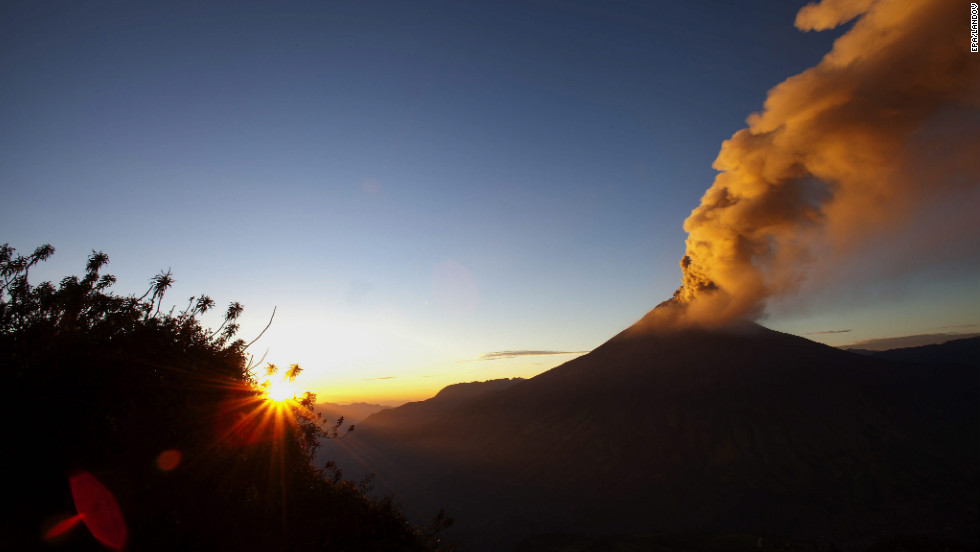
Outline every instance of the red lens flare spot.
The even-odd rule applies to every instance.
[[[81,521],[81,516],[76,514],[76,515],[68,517],[62,520],[45,532],[44,537],[45,540],[53,540],[65,534]]]
[[[157,467],[162,471],[170,471],[178,467],[182,459],[181,453],[175,449],[164,450],[157,458],[156,463]]]
[[[115,550],[122,550],[127,538],[127,529],[122,514],[112,493],[90,474],[86,472],[81,472],[69,478],[74,502],[80,517],[94,537],[104,545]]]

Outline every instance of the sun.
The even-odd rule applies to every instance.
[[[294,399],[298,391],[295,385],[291,382],[285,379],[283,380],[270,382],[268,386],[265,390],[266,399],[276,402],[281,402]]]

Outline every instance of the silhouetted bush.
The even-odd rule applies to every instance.
[[[370,499],[363,488],[312,466],[317,443],[332,430],[312,413],[313,394],[276,406],[264,398],[247,345],[235,336],[242,305],[232,302],[219,329],[209,331],[197,318],[215,306],[208,296],[192,297],[181,312],[162,309],[164,294],[174,281],[169,271],[155,276],[143,297],[115,295],[108,290],[116,278],[99,273],[109,260],[104,253],[92,251],[83,276],[66,277],[56,286],[47,282],[32,286],[28,278],[31,268],[55,252],[48,244],[24,257],[5,244],[0,251],[0,361],[8,390],[4,470],[11,493],[6,493],[0,549],[27,549],[46,544],[56,548],[99,549],[103,548],[81,524],[57,537],[45,537],[55,523],[76,513],[68,478],[78,472],[89,472],[115,496],[129,532],[127,549],[303,550],[437,550],[436,535],[410,526],[389,499]],[[294,378],[299,370],[295,365],[285,376]]]

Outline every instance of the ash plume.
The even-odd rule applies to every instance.
[[[719,323],[736,318],[755,318],[762,314],[768,299],[796,292],[814,263],[832,263],[846,258],[869,240],[911,229],[925,233],[936,232],[922,212],[938,212],[943,205],[975,205],[980,177],[980,57],[969,54],[968,5],[945,0],[827,0],[802,7],[794,24],[802,31],[820,31],[853,21],[853,27],[835,41],[833,48],[817,65],[772,87],[761,112],[749,115],[746,127],[724,142],[713,166],[719,173],[685,223],[686,253],[681,262],[682,284],[660,312],[702,323]],[[977,233],[977,214],[961,216],[959,233]]]

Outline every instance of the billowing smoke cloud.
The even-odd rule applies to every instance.
[[[768,299],[796,291],[813,262],[844,256],[877,233],[892,233],[917,222],[914,214],[958,195],[975,203],[980,173],[980,57],[969,53],[969,4],[944,0],[826,0],[800,9],[795,24],[801,31],[825,30],[858,18],[818,65],[787,79],[769,91],[763,110],[748,117],[748,126],[724,142],[713,167],[721,172],[685,223],[687,252],[682,261],[683,283],[668,304],[686,308],[662,309],[705,323],[760,316]]]

